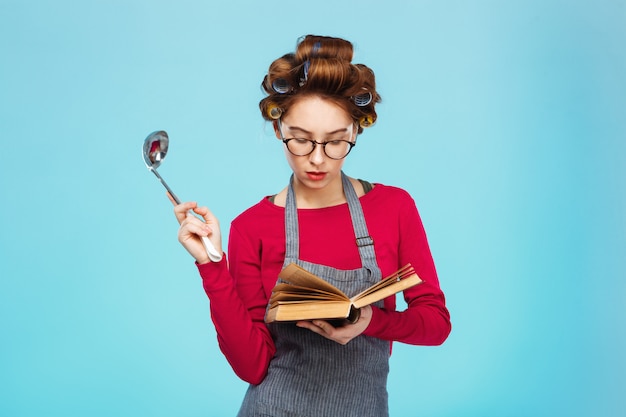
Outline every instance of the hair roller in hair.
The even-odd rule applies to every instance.
[[[308,79],[308,74],[310,65],[310,61],[308,60],[304,62],[303,67],[303,75],[300,79],[300,81],[299,86],[302,87],[305,85]]]
[[[364,92],[356,95],[352,97],[353,102],[354,102],[356,106],[363,107],[369,105],[372,101],[373,97],[371,92],[370,91],[366,91]]]
[[[372,126],[374,124],[374,120],[372,116],[368,115],[367,115],[365,116],[364,116],[359,119],[359,123],[360,127],[365,128]]]
[[[279,119],[282,115],[283,111],[283,109],[279,107],[279,106],[272,102],[271,104],[270,102],[267,108],[267,113],[268,117],[274,120],[275,120]]]
[[[272,83],[272,87],[274,91],[280,94],[284,94],[290,91],[291,88],[288,82],[288,81],[283,78],[276,78]]]

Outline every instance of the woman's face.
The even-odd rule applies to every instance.
[[[276,138],[283,139],[295,138],[313,140],[318,143],[310,155],[300,156],[293,155],[284,145],[286,157],[289,164],[294,173],[295,185],[313,189],[323,189],[329,185],[340,186],[341,182],[340,172],[345,159],[332,159],[327,156],[321,144],[332,141],[343,140],[356,142],[356,127],[352,119],[346,111],[331,101],[315,96],[308,96],[300,99],[293,104],[282,118],[280,123],[275,124]],[[329,145],[328,153],[332,152]]]

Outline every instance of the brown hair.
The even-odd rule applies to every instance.
[[[287,113],[290,107],[298,98],[308,95],[316,95],[331,100],[351,115],[360,134],[367,123],[358,123],[365,118],[369,118],[369,124],[375,123],[377,117],[374,105],[382,100],[376,91],[375,84],[375,76],[372,70],[363,64],[352,64],[353,45],[344,39],[321,36],[307,35],[298,42],[295,53],[289,53],[273,61],[261,85],[268,96],[260,101],[259,105],[263,118],[271,122],[281,115]],[[364,94],[367,98],[369,92],[372,100],[364,106],[359,106],[359,100],[354,98]],[[275,108],[279,109],[278,114],[270,115]]]

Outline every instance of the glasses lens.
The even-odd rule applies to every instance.
[[[297,156],[304,156],[310,154],[313,150],[315,146],[313,142],[305,139],[292,138],[287,141],[286,144],[289,151],[293,154]]]
[[[328,157],[334,159],[341,159],[345,157],[349,152],[351,148],[350,144],[351,143],[343,140],[337,140],[335,141],[330,141],[325,144],[325,152]]]

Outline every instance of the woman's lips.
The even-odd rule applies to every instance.
[[[326,175],[326,173],[322,172],[308,172],[306,173],[309,179],[315,181],[319,181],[324,179]]]

